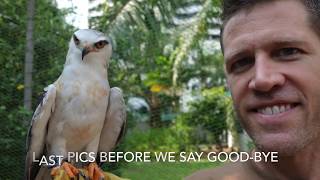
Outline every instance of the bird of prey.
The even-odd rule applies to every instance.
[[[95,159],[99,152],[110,152],[116,145],[123,134],[126,120],[126,112],[122,92],[118,87],[110,88],[107,76],[107,72],[108,63],[112,53],[112,47],[108,38],[103,33],[93,30],[87,29],[83,29],[75,32],[70,40],[69,47],[63,71],[57,80],[45,88],[45,93],[43,98],[34,113],[28,135],[27,144],[27,150],[25,174],[27,180],[35,180],[49,179],[59,171],[64,170],[71,179],[78,176],[79,170],[75,162],[75,159],[67,160],[68,152],[80,153],[85,152],[89,153],[93,151]],[[98,177],[100,180],[104,178],[103,172],[98,165],[98,161],[86,163],[83,167],[88,169],[89,178]],[[53,167],[49,166],[39,166],[39,162],[34,161],[42,158],[42,156],[54,161]],[[86,159],[92,161],[92,156],[87,156]]]

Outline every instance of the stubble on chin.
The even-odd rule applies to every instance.
[[[267,135],[269,134],[263,134],[256,129],[245,119],[241,116],[236,106],[234,106],[237,117],[240,122],[241,126],[245,129],[247,133],[253,141],[257,150],[259,151],[268,152],[278,152],[279,156],[292,156],[297,153],[304,150],[308,145],[318,140],[319,140],[320,137],[318,132],[320,132],[320,127],[318,127],[318,131],[308,131],[302,128],[292,129],[291,133],[289,134],[288,135],[288,139],[274,138],[270,138],[269,140],[265,140]]]
[[[288,140],[283,140],[279,138],[277,140],[275,137],[274,141],[270,140],[264,141],[260,139],[264,137],[257,137],[262,135],[257,135],[255,134],[251,135],[252,140],[253,138],[254,143],[256,146],[257,150],[265,152],[278,152],[279,156],[285,156],[283,157],[292,156],[304,150],[314,139],[313,135],[309,134],[295,133],[294,137],[292,137]]]

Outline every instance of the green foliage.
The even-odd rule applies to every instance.
[[[177,116],[177,117],[174,124],[170,127],[172,131],[173,131],[175,136],[178,140],[179,150],[181,152],[191,152],[196,150],[196,144],[193,136],[194,128],[195,127],[191,126],[184,122],[184,119],[181,117],[183,116]]]
[[[153,85],[160,85],[168,87],[171,86],[172,82],[171,81],[172,74],[171,69],[172,65],[172,61],[170,61],[167,57],[163,56],[159,56],[155,59],[154,66],[158,68],[156,68],[151,71],[146,73],[146,79],[142,81],[147,87],[151,87]]]
[[[178,162],[174,163],[166,162],[162,162],[140,163],[128,163],[126,167],[121,169],[123,179],[124,178],[128,178],[132,180],[150,180],[148,179],[157,180],[181,180],[195,172],[202,169],[212,168],[223,165],[221,164],[223,163],[215,162],[202,161],[194,163]]]
[[[153,128],[143,131],[138,129],[134,129],[127,134],[123,144],[126,151],[150,152],[164,152],[168,151],[172,152],[191,151],[195,150],[195,146],[192,144],[191,137],[191,132],[192,128],[182,123],[181,121],[177,120],[175,124],[168,128],[162,127],[164,128]]]
[[[194,102],[190,104],[191,110],[189,112],[182,114],[180,118],[184,121],[189,125],[194,127],[199,126],[205,129],[213,135],[214,142],[205,142],[208,143],[214,143],[221,144],[219,137],[223,131],[227,129],[227,123],[226,123],[229,100],[223,87],[216,87],[210,89],[204,90],[202,93],[203,97],[202,100]]]
[[[0,158],[0,162],[6,166],[0,168],[0,172],[1,176],[5,179],[10,178],[16,173],[16,178],[22,177],[22,173],[24,168],[24,163],[23,165],[25,153],[25,142],[27,131],[23,124],[24,120],[31,117],[31,113],[22,107],[8,111],[6,107],[2,105],[0,108],[0,114],[5,114],[7,119],[2,119],[0,122],[1,131],[0,132],[0,150],[1,154]]]
[[[70,10],[61,11],[51,4],[51,1],[47,0],[37,1],[36,9],[34,37],[34,46],[35,52],[34,56],[33,79],[34,82],[33,87],[33,98],[35,99],[33,102],[34,109],[38,104],[37,100],[39,96],[39,94],[43,92],[43,88],[52,83],[56,80],[62,71],[66,56],[68,48],[68,43],[73,32],[74,28],[65,22],[64,17]]]
[[[132,132],[128,132],[125,139],[125,150],[128,151],[135,152],[133,151],[144,152],[160,152],[169,151],[178,152],[179,150],[178,141],[180,140],[175,137],[174,132],[167,128],[153,128],[145,131],[137,130],[133,130]]]
[[[25,18],[20,18],[23,17],[25,12],[18,8],[24,7],[25,9],[26,5],[25,1],[19,0],[14,3],[10,1],[5,1],[2,3],[0,3],[0,10],[1,14],[0,19],[0,65],[1,63],[0,69],[1,73],[0,74],[0,106],[4,106],[6,110],[10,112],[13,108],[16,109],[21,103],[20,99],[23,99],[23,92],[18,90],[17,91],[17,86],[23,82],[23,70],[24,66],[23,63],[24,55],[25,33]],[[5,114],[0,114],[0,118],[6,119],[7,115]]]
[[[198,54],[197,61],[195,64],[191,65],[185,64],[187,63],[182,63],[179,73],[179,84],[183,84],[187,83],[190,79],[191,77],[195,77],[199,79],[201,83],[207,87],[213,87],[220,86],[225,84],[225,79],[223,67],[223,57],[221,53],[206,54],[198,50]]]

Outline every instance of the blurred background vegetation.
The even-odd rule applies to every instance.
[[[221,0],[108,0],[90,8],[89,13],[99,15],[89,17],[89,27],[104,32],[113,39],[114,53],[109,66],[109,77],[110,85],[121,87],[124,91],[128,114],[128,128],[126,136],[117,150],[124,151],[142,151],[157,152],[172,151],[176,152],[185,151],[223,151],[239,150],[241,130],[235,119],[229,94],[225,86],[225,78],[223,72],[223,58],[219,48],[220,8]],[[65,18],[73,9],[58,9],[56,0],[38,0],[34,1],[33,34],[33,47],[28,46],[26,39],[28,19],[28,5],[33,1],[17,0],[3,0],[0,4],[0,123],[0,169],[1,179],[22,179],[24,164],[26,134],[32,114],[38,103],[38,97],[46,86],[57,79],[62,70],[70,38],[76,28],[66,22]],[[134,175],[127,172],[144,172],[138,169],[142,164],[127,164],[123,162],[116,164],[108,164],[108,169],[117,174],[136,179]],[[191,166],[181,163],[176,166],[153,164],[152,169],[160,168],[160,172],[167,173],[160,167],[173,168],[182,167],[181,174],[172,178],[181,178],[200,168],[216,166],[205,161],[203,164]],[[33,56],[32,84],[24,82],[27,75],[24,69],[27,57],[31,47]],[[32,90],[32,96],[31,107],[24,101],[24,93],[26,89]]]

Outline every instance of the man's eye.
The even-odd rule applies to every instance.
[[[232,73],[240,73],[245,71],[254,65],[254,60],[255,59],[247,57],[249,58],[243,58],[236,61],[230,66],[229,72]]]
[[[297,48],[283,48],[279,50],[274,53],[273,56],[277,58],[286,59],[293,59],[297,57],[297,55],[301,54],[303,52],[299,49]]]

